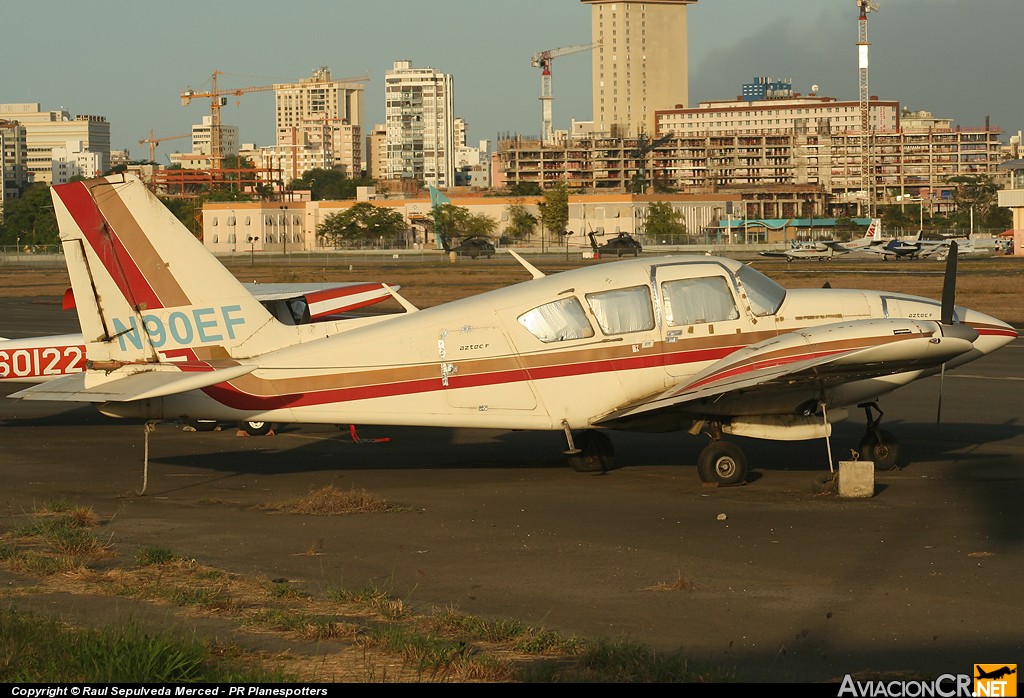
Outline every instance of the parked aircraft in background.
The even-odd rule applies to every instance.
[[[844,255],[850,252],[868,248],[876,242],[876,237],[881,228],[881,219],[872,219],[863,237],[847,242],[829,241],[799,242],[794,240],[789,249],[778,251],[765,251],[758,253],[762,256],[786,258],[788,262],[797,259],[809,259],[830,260],[839,255]]]
[[[827,437],[850,405],[874,405],[878,397],[912,381],[982,357],[1018,337],[1015,329],[997,319],[954,304],[955,258],[949,262],[942,302],[897,293],[831,289],[785,289],[749,266],[726,258],[684,255],[634,259],[587,266],[548,276],[520,258],[534,280],[419,311],[395,294],[406,312],[347,320],[341,333],[329,323],[286,325],[275,320],[136,178],[115,176],[54,186],[52,193],[88,356],[86,371],[30,387],[12,397],[93,403],[107,415],[156,419],[195,416],[230,421],[403,425],[564,431],[570,465],[580,471],[610,468],[614,451],[607,430],[689,431],[709,438],[697,465],[702,480],[731,485],[745,480],[749,468],[743,451],[723,435],[789,440]],[[891,467],[898,451],[894,439],[872,418],[861,446],[863,458]]]

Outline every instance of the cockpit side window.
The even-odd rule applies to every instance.
[[[644,285],[596,293],[587,294],[586,299],[604,335],[616,335],[654,329],[655,323],[649,288]]]
[[[585,338],[594,336],[594,331],[579,300],[575,297],[569,297],[542,305],[524,313],[517,318],[518,322],[541,341],[547,343]]]
[[[671,326],[683,326],[739,319],[739,313],[733,296],[725,279],[720,275],[663,282],[662,288],[666,325]]]

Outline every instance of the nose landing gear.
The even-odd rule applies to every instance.
[[[858,407],[864,408],[867,424],[866,431],[860,445],[859,453],[861,460],[874,462],[876,470],[892,470],[896,468],[899,456],[899,446],[895,436],[891,433],[879,427],[883,412],[875,402],[860,403]],[[877,411],[877,416],[873,413]]]

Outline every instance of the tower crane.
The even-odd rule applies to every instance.
[[[143,139],[138,141],[139,145],[149,144],[150,158],[150,162],[155,162],[155,149],[161,142],[169,140],[191,137],[192,133],[159,138],[155,137],[152,128],[148,139]]]
[[[213,170],[219,170],[222,166],[221,131],[221,118],[220,111],[221,107],[227,104],[227,95],[239,96],[250,93],[275,90],[277,86],[273,85],[254,86],[222,90],[218,89],[218,76],[225,74],[221,71],[214,70],[211,80],[211,89],[207,91],[197,91],[190,88],[180,92],[182,106],[188,106],[193,99],[204,98],[211,98],[211,165]],[[323,82],[364,82],[369,80],[369,75],[347,78],[332,78]],[[303,84],[311,84],[316,81],[311,81]]]
[[[542,139],[545,144],[553,143],[552,90],[552,78],[551,67],[554,58],[590,50],[599,45],[600,41],[585,45],[573,45],[540,52],[533,55],[531,61],[532,67],[538,67],[542,69],[541,86],[542,116],[543,120],[542,127]]]
[[[868,13],[878,11],[879,7],[878,3],[871,0],[856,0],[859,11],[858,28],[859,88],[859,104],[861,128],[861,166],[862,184],[866,198],[865,213],[869,218],[873,215],[874,179],[871,169],[871,151],[872,141],[870,127],[869,81],[869,68]]]

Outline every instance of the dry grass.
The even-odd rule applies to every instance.
[[[306,496],[273,504],[262,505],[262,509],[291,514],[334,516],[362,513],[374,513],[407,511],[408,507],[391,504],[362,489],[343,491],[329,485],[312,491]]]

